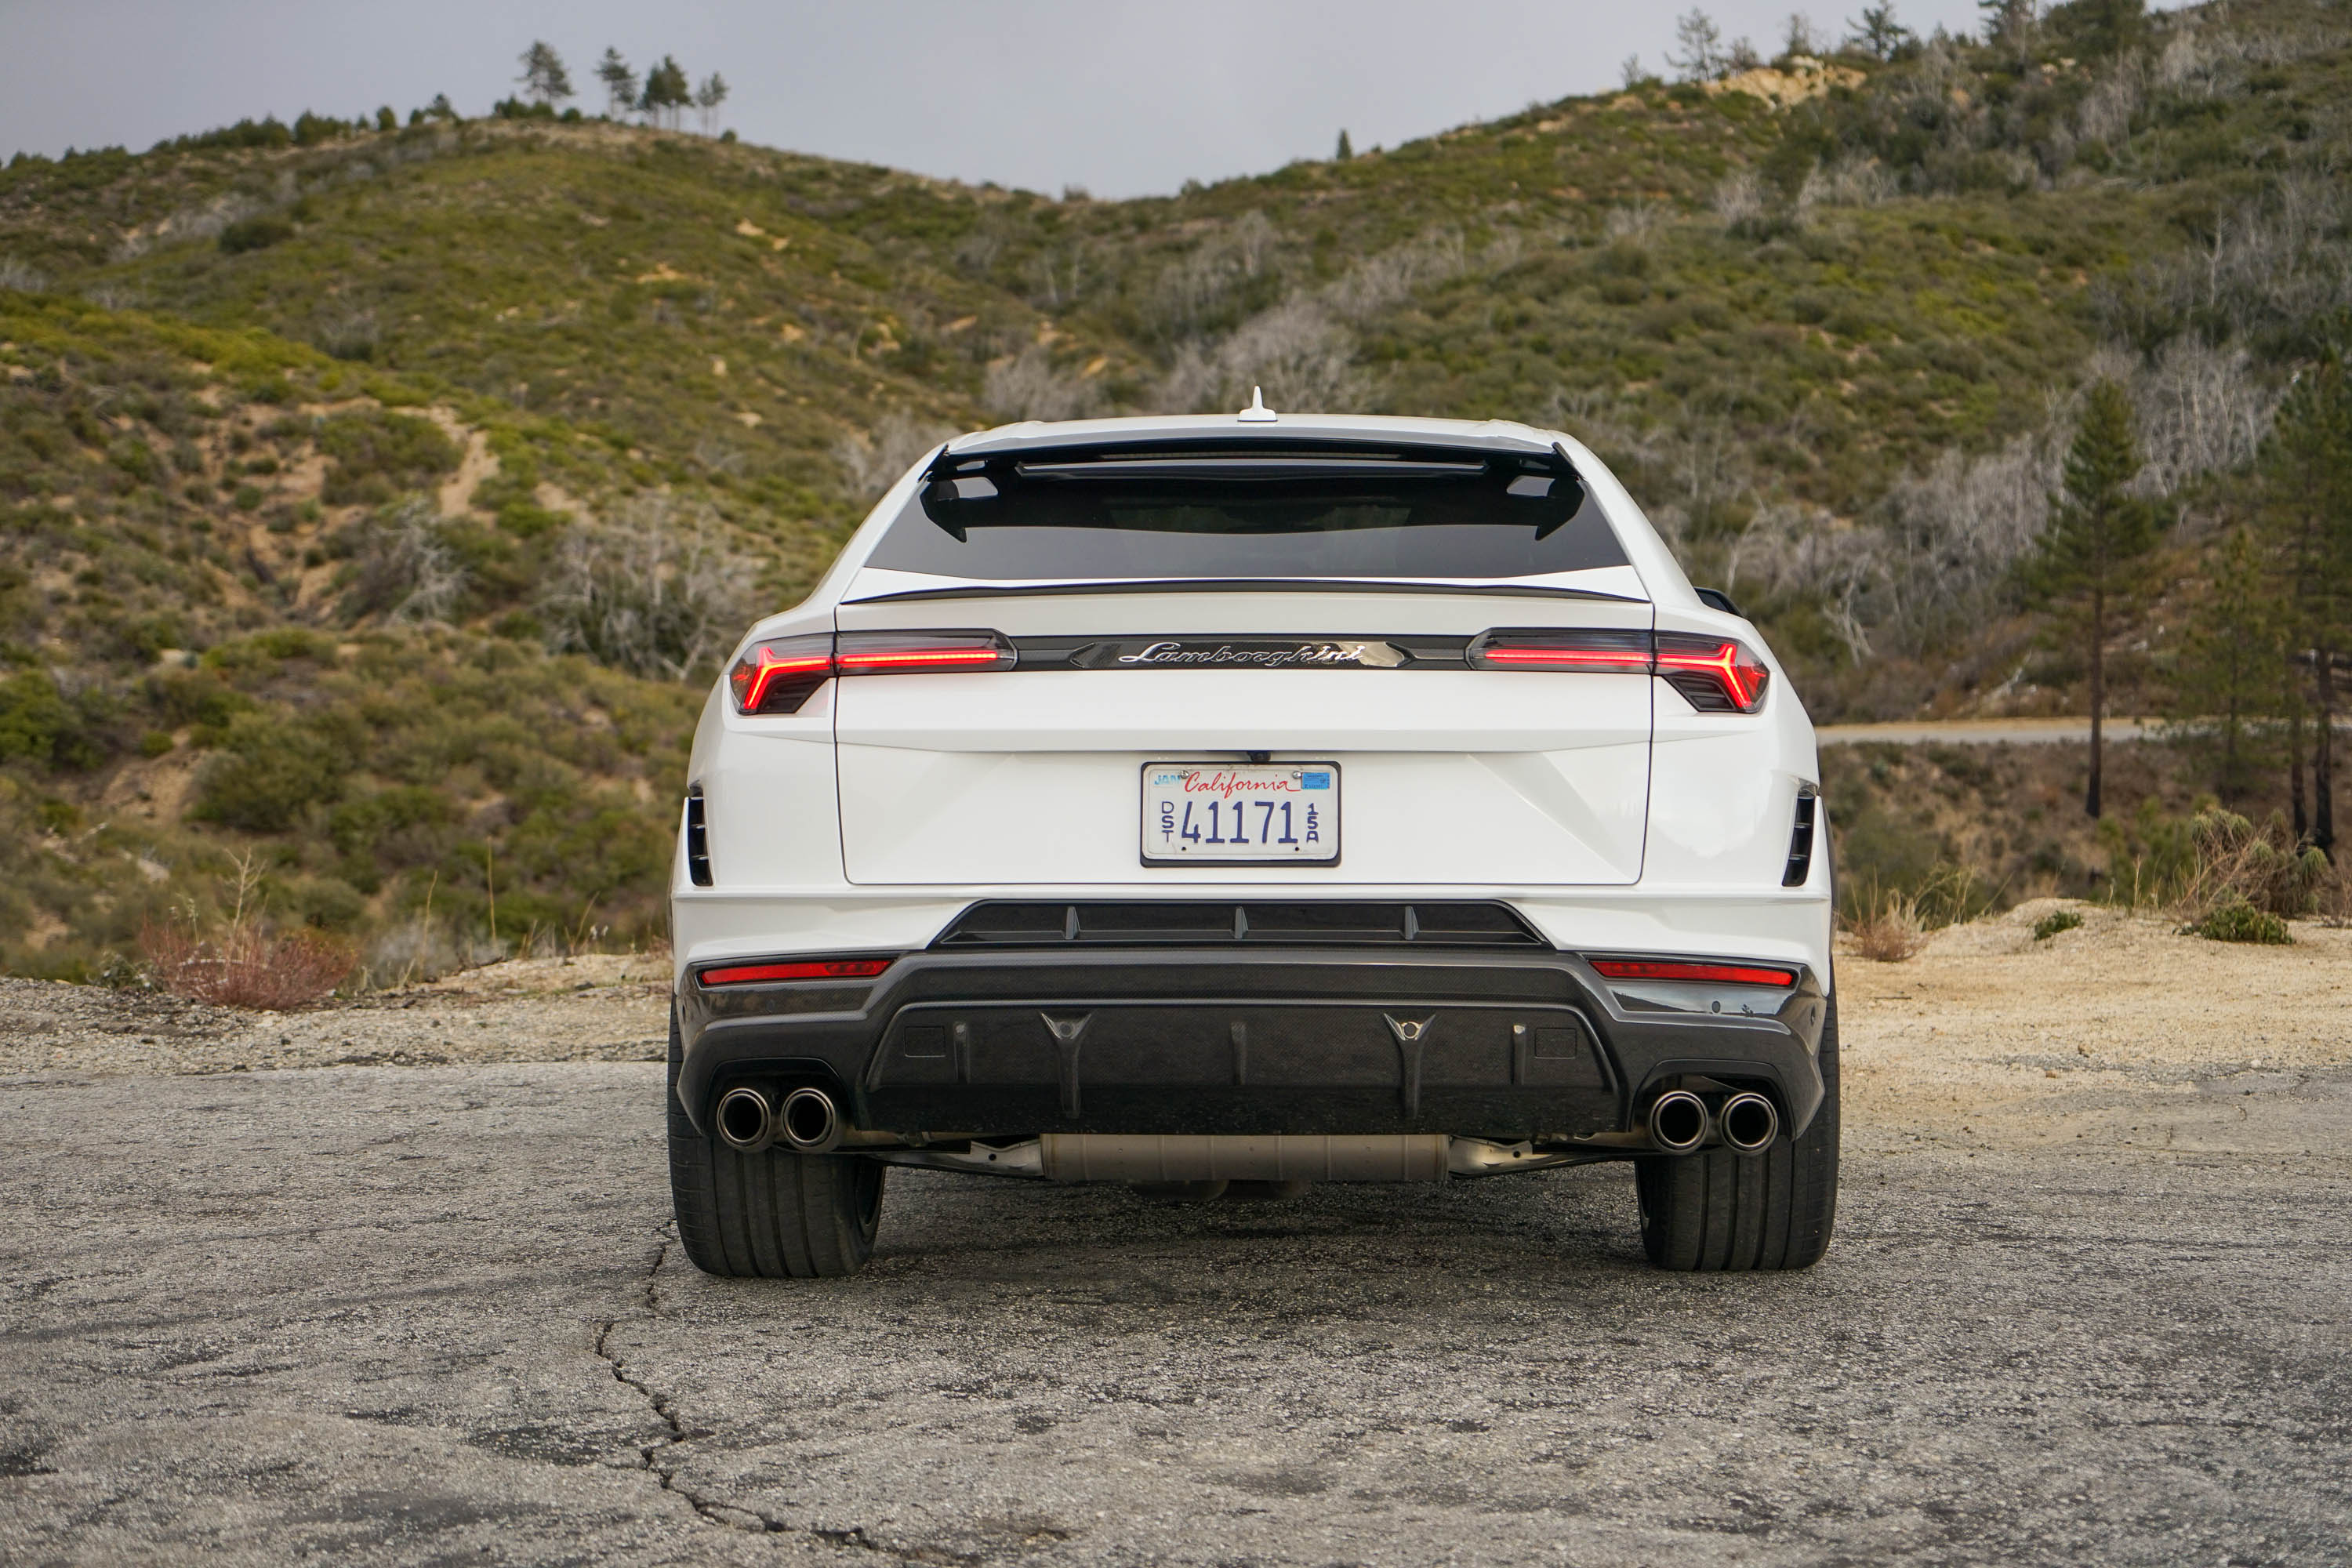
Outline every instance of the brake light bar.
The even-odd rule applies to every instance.
[[[742,984],[834,979],[865,979],[880,975],[890,964],[889,959],[803,961],[727,966],[702,970],[698,978],[705,987]]]
[[[821,685],[835,676],[909,674],[1011,668],[1018,657],[1009,639],[992,630],[829,633],[784,638],[751,646],[729,673],[738,712],[748,715],[796,713]]]
[[[950,632],[871,632],[841,634],[834,659],[841,674],[912,673],[1012,668],[1016,659],[1015,650],[1001,634],[993,631],[958,631]]]
[[[1475,667],[1597,672],[1648,673],[1654,662],[1651,634],[1645,631],[1584,630],[1580,631],[1488,631],[1474,641],[1467,652],[1468,661]]]
[[[1654,674],[1667,680],[1700,712],[1753,713],[1761,707],[1770,669],[1739,640],[1708,635],[1612,630],[1496,629],[1481,634],[1465,651],[1468,663],[1477,668],[1586,673]]]
[[[1796,972],[1789,969],[1695,961],[1598,959],[1591,961],[1593,969],[1603,977],[1613,979],[1766,985],[1780,987],[1793,986],[1797,981]]]

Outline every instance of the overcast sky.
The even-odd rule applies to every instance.
[[[698,80],[715,68],[732,87],[723,121],[752,142],[1053,193],[1073,184],[1105,196],[1151,194],[1328,154],[1342,126],[1360,148],[1388,144],[1545,100],[1615,85],[1629,53],[1658,69],[1672,43],[1674,5],[1569,0],[684,0],[667,5],[543,0],[0,0],[0,155],[121,143],[141,150],[164,137],[272,113],[286,121],[308,108],[346,118],[387,103],[404,115],[440,91],[470,116],[513,89],[517,55],[536,37],[559,48],[590,112],[603,107],[590,68],[609,44],[638,67],[670,53]],[[1710,8],[1727,38],[1750,35],[1768,56],[1777,50],[1791,0],[1723,0]],[[1975,25],[1975,0],[1898,0],[1898,18],[1919,31]],[[1824,32],[1840,33],[1862,0],[1811,10]]]

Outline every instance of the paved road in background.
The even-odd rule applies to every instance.
[[[2059,718],[1940,721],[1903,721],[1822,726],[1816,731],[1820,744],[1896,743],[1901,744],[2087,743],[2090,732],[2088,718]],[[2168,725],[2161,720],[2108,718],[2103,724],[2103,739],[2116,742],[2164,739]],[[2352,723],[2339,721],[2337,729],[2352,733]]]
[[[2088,718],[1941,721],[1906,721],[1823,726],[1817,730],[1817,742],[1822,745],[1873,743],[1919,744],[1926,743],[1963,744],[2088,742],[2090,730]],[[2122,742],[2158,738],[2163,727],[2161,721],[2112,718],[2103,724],[2103,739]]]
[[[2345,1163],[2352,1077],[2282,1074],[2256,1089],[2099,1102],[2102,1133],[2036,1152],[1858,1128],[1838,1242],[1822,1268],[1799,1277],[1675,1278],[1642,1267],[1622,1167],[1422,1188],[1321,1188],[1303,1200],[1156,1209],[1117,1189],[1055,1189],[927,1173],[894,1174],[877,1265],[859,1279],[821,1285],[712,1281],[685,1265],[667,1228],[655,1066],[587,1064],[6,1081],[0,1221],[0,1559],[18,1563],[289,1562],[314,1552],[365,1563],[2342,1563],[2352,1524],[2352,1194]],[[2197,1154],[2167,1150],[2178,1116],[2195,1115]]]

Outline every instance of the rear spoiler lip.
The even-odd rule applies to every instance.
[[[1430,583],[1376,579],[1247,579],[1181,578],[1050,583],[972,584],[960,586],[904,590],[842,598],[841,605],[917,601],[1096,595],[1211,593],[1362,593],[1570,599],[1634,605],[1651,604],[1650,599],[1594,590],[1536,584]]]

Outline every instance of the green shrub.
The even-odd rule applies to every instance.
[[[2226,904],[2184,929],[2185,932],[2218,941],[2270,944],[2291,944],[2294,940],[2284,920],[2243,902]]]
[[[174,742],[170,733],[161,731],[149,731],[142,738],[139,747],[142,755],[150,758],[162,756],[174,749]]]
[[[2032,929],[2032,936],[2037,942],[2049,940],[2063,931],[2080,928],[2084,922],[2080,913],[2072,910],[2061,910],[2053,912],[2035,923]]]
[[[380,503],[403,491],[421,488],[457,468],[461,455],[457,446],[427,418],[375,411],[338,415],[323,422],[318,435],[319,447],[331,460],[321,495],[326,504]]]
[[[349,931],[358,925],[367,913],[367,901],[359,890],[336,877],[303,878],[285,889],[284,906],[308,926],[332,931]]]
[[[307,807],[337,800],[353,759],[347,744],[304,723],[247,713],[232,720],[223,739],[223,750],[201,771],[191,816],[255,832],[281,832],[292,826]]]
[[[26,670],[0,682],[0,761],[27,761],[47,765],[68,760],[75,751],[79,737],[74,714],[59,692],[55,679],[44,670]]]
[[[293,237],[295,231],[292,223],[283,216],[273,215],[260,215],[230,224],[221,231],[218,242],[220,250],[228,254],[238,254],[266,248]]]

